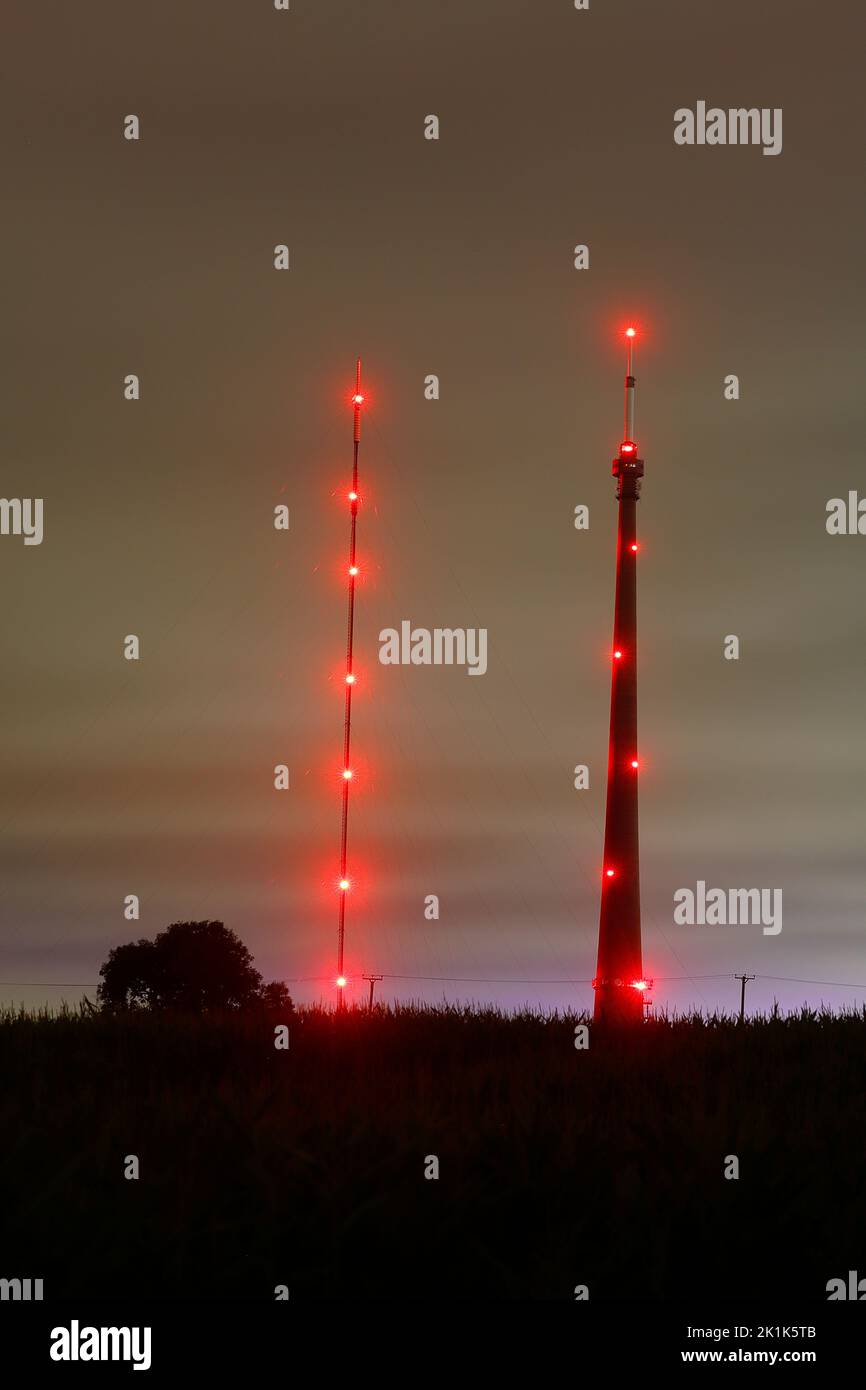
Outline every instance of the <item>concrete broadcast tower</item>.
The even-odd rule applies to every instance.
[[[645,466],[638,456],[634,433],[635,379],[633,373],[634,328],[626,329],[627,353],[624,438],[611,470],[617,479],[618,521],[614,631],[611,658],[611,700],[606,815],[594,1012],[595,1022],[636,1023],[643,1021],[645,993],[648,987],[642,971],[638,816],[637,655],[636,573],[637,569],[636,508]]]

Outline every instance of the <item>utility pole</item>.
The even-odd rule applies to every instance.
[[[739,1020],[740,1024],[744,1022],[745,1006],[745,989],[747,981],[753,980],[757,977],[753,974],[736,975],[735,973],[734,978],[741,981],[741,998]]]
[[[361,977],[369,981],[370,985],[369,1002],[369,1011],[372,1012],[373,1006],[374,986],[376,982],[383,980],[383,975],[379,974],[365,974]]]
[[[653,1001],[649,994],[655,982],[651,979],[639,982],[646,985],[646,990],[642,991],[642,996],[644,1019],[645,1022],[653,1018]]]

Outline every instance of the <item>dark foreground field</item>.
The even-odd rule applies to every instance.
[[[652,1023],[623,1038],[593,1034],[588,1052],[573,1047],[577,1020],[442,1009],[333,1015],[313,1010],[291,1017],[289,1051],[274,1050],[272,1018],[189,1019],[137,1015],[0,1019],[0,1224],[0,1277],[43,1277],[46,1298],[68,1295],[273,1299],[276,1284],[288,1285],[291,1298],[572,1299],[575,1285],[588,1284],[592,1299],[659,1299],[689,1296],[826,1298],[826,1280],[866,1266],[866,1015],[780,1018],[737,1026],[729,1021]],[[740,1157],[740,1180],[723,1178],[726,1155]],[[125,1157],[140,1158],[140,1180],[123,1178]],[[439,1156],[439,1180],[423,1176],[428,1155]]]

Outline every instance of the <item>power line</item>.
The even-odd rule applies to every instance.
[[[491,978],[481,977],[453,977],[431,976],[393,975],[383,975],[383,979],[396,980],[461,983],[508,984],[544,985],[592,985],[592,979],[516,979],[512,977]]]
[[[834,982],[830,981],[802,979],[798,977],[784,977],[760,974],[754,978],[781,981],[822,985],[838,987],[861,989],[866,989],[866,985],[847,982]]]
[[[506,977],[453,977],[397,974],[383,974],[375,978],[384,980],[428,982],[537,985],[592,985],[592,979],[560,978],[549,979]],[[866,990],[866,984],[771,975],[759,973],[746,978],[795,983],[803,983],[821,986]],[[0,988],[24,987],[33,988],[99,988],[98,982],[14,981],[0,981]],[[699,980],[739,979],[743,977],[726,972],[717,974],[670,976],[654,976],[655,983],[691,982]],[[286,984],[333,982],[330,975],[302,977],[285,977]],[[364,974],[362,978],[369,979],[369,974]]]

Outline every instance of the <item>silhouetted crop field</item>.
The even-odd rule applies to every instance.
[[[656,1021],[627,1034],[591,1033],[588,1050],[574,1048],[579,1018],[440,1007],[332,1013],[311,1009],[289,1015],[290,1047],[275,1050],[273,1014],[210,1018],[148,1014],[5,1015],[0,1021],[2,1276],[43,1277],[46,1298],[68,1296],[273,1299],[276,1285],[287,1285],[291,1299],[573,1299],[575,1286],[588,1284],[591,1299],[826,1297],[826,1280],[863,1266],[866,1223],[866,1013],[780,1016],[739,1025],[726,1018]],[[728,1155],[739,1157],[739,1180],[723,1176]],[[128,1155],[139,1158],[140,1178],[123,1177]],[[424,1177],[435,1154],[440,1176]]]

